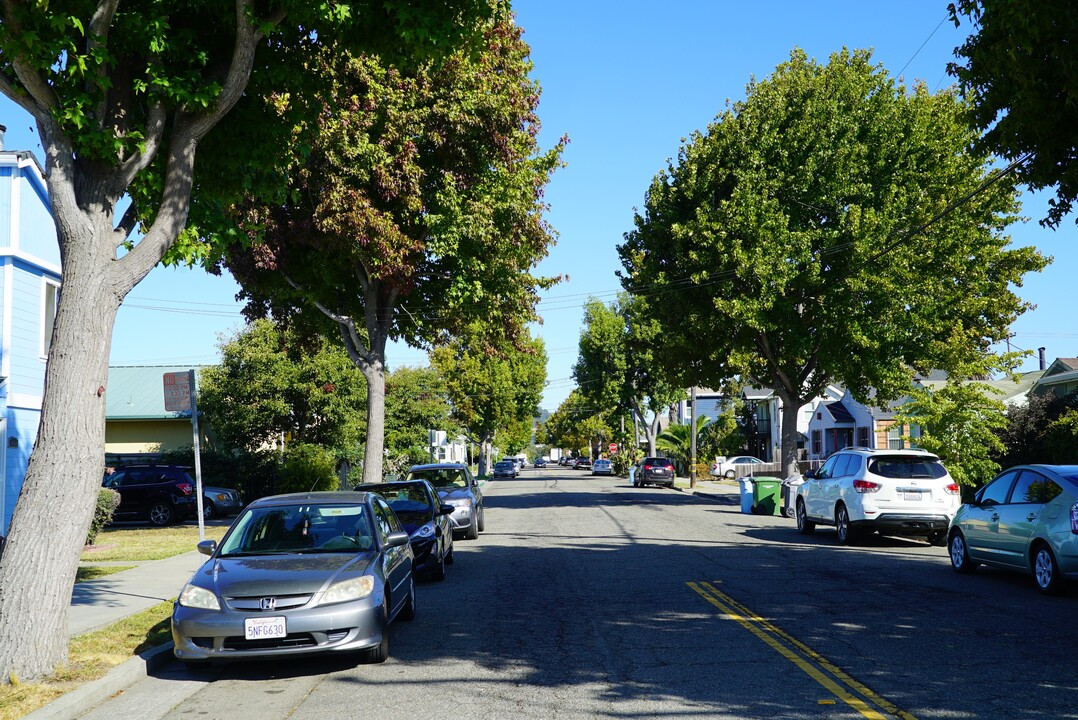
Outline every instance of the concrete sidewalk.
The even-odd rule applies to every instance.
[[[165,601],[176,597],[186,582],[207,558],[193,550],[165,559],[141,563],[137,567],[94,580],[76,583],[73,588],[68,627],[71,636],[92,632]]]

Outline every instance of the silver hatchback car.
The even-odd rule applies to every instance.
[[[410,480],[420,479],[428,481],[435,489],[442,503],[453,506],[456,510],[449,516],[455,533],[471,540],[478,539],[478,533],[485,530],[484,503],[482,491],[467,465],[460,463],[442,463],[411,466],[405,479]]]
[[[388,624],[394,619],[411,620],[416,608],[412,550],[407,536],[389,505],[374,493],[330,492],[285,495],[263,498],[246,507],[219,543],[209,539],[198,544],[198,550],[210,557],[186,584],[174,604],[171,622],[175,656],[192,667],[215,661],[289,657],[318,653],[360,653],[367,662],[383,662],[388,656]]]

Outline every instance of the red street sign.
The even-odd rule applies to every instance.
[[[617,443],[610,443],[609,446],[609,452],[613,454],[614,453],[616,453],[618,448]]]
[[[190,394],[189,371],[163,373],[164,404],[166,411],[191,411]]]

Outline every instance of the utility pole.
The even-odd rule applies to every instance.
[[[696,485],[697,443],[697,433],[696,429],[697,419],[696,389],[695,384],[691,389],[690,437],[690,488],[695,489]]]

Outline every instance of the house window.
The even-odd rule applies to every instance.
[[[813,455],[818,456],[822,454],[822,435],[820,430],[812,430],[812,451]]]
[[[918,425],[911,425],[909,429],[909,436],[911,440],[911,447],[916,448],[920,448],[919,444],[918,442],[922,435],[922,428]]]
[[[60,290],[59,284],[49,279],[43,279],[41,318],[41,358],[47,358],[51,344],[51,338],[55,322]]]
[[[888,449],[903,449],[904,443],[902,438],[903,434],[903,425],[895,424],[888,429]]]
[[[857,427],[857,447],[869,447],[869,427]]]

